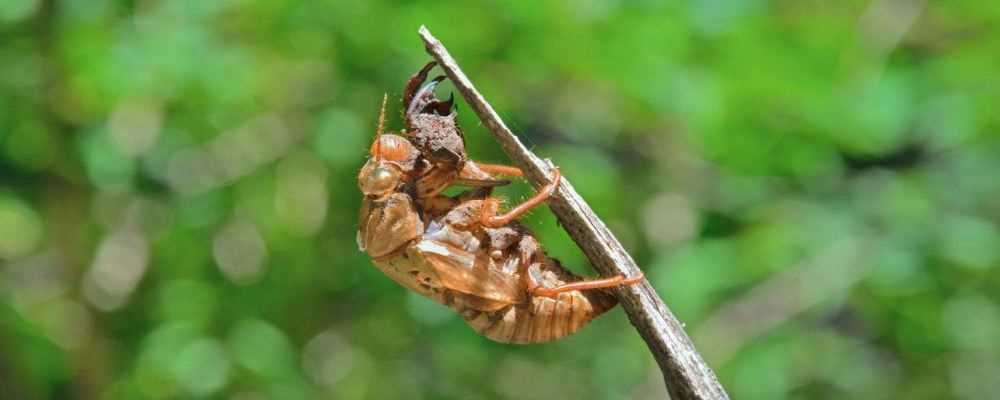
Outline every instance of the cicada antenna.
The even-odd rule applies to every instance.
[[[376,133],[375,143],[373,146],[373,155],[375,156],[376,160],[380,160],[381,156],[381,151],[380,138],[384,131],[385,120],[385,116],[387,104],[387,93],[384,93],[380,111]]]
[[[377,130],[377,135],[380,136],[383,134],[385,120],[385,116],[387,104],[387,100],[388,98],[387,93],[384,93],[383,98],[381,105],[378,123]]]

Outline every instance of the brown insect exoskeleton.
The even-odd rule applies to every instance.
[[[467,159],[462,135],[456,123],[451,100],[443,102],[436,99],[432,92],[442,76],[421,87],[434,63],[430,63],[410,79],[403,95],[407,129],[402,135],[384,134],[385,98],[370,157],[359,173],[359,185],[364,196],[358,232],[358,246],[370,255],[378,268],[401,285],[457,311],[474,330],[496,341],[510,343],[537,343],[557,339],[575,332],[617,303],[607,288],[639,282],[642,276],[627,279],[622,276],[596,280],[584,280],[574,275],[544,253],[531,233],[515,220],[553,194],[559,179],[558,169],[552,183],[544,187],[533,197],[502,215],[496,215],[499,202],[490,195],[491,188],[509,183],[496,175],[521,176],[521,171],[513,167],[480,163]],[[455,197],[442,196],[442,190],[455,185],[473,188]]]

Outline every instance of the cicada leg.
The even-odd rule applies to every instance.
[[[497,164],[490,164],[475,162],[475,165],[481,170],[493,175],[500,175],[510,177],[523,177],[523,173],[521,169],[513,166]]]
[[[630,285],[638,283],[644,279],[644,275],[640,273],[637,277],[625,278],[622,274],[611,278],[598,279],[567,283],[556,287],[543,287],[534,282],[534,280],[528,273],[529,285],[529,290],[533,296],[550,297],[556,297],[561,293],[580,290],[588,290],[609,288]]]
[[[494,198],[487,198],[484,202],[480,221],[483,226],[494,228],[503,226],[508,224],[544,202],[553,194],[559,183],[561,175],[558,169],[554,169],[552,181],[543,187],[532,197],[502,215],[496,215],[499,205],[498,200]]]
[[[533,296],[556,298],[559,294],[568,292],[601,289],[616,287],[635,284],[645,280],[641,270],[636,277],[626,278],[622,275],[606,278],[563,283],[548,287],[541,285],[542,275],[542,265],[548,260],[558,265],[558,261],[549,259],[540,252],[536,241],[529,237],[527,242],[522,241],[519,256],[522,261],[518,268],[518,272],[527,291]],[[542,261],[536,258],[541,253]]]

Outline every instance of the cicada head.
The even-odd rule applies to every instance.
[[[386,100],[384,96],[375,140],[370,149],[370,157],[368,161],[362,168],[358,177],[359,187],[366,196],[374,198],[381,198],[395,191],[404,184],[413,171],[419,152],[407,139],[401,136],[392,134],[383,134]]]

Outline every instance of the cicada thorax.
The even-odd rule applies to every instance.
[[[460,169],[462,163],[468,159],[465,148],[464,137],[456,122],[456,114],[439,115],[435,113],[419,113],[409,117],[409,127],[407,131],[410,139],[417,148],[421,150],[422,154],[436,164],[452,165],[456,171]]]
[[[424,163],[424,170],[416,184],[416,192],[418,197],[425,198],[435,196],[456,181],[467,160],[463,138],[458,127],[455,123],[455,114],[444,116],[434,114],[419,113],[410,117],[410,124],[411,128],[407,130],[408,137],[415,147],[420,150]]]

